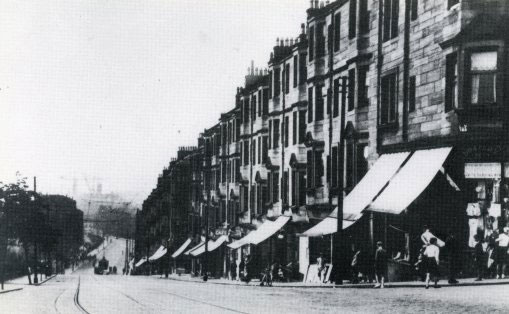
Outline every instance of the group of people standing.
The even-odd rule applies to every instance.
[[[477,281],[479,281],[486,277],[493,277],[499,279],[504,279],[507,265],[509,251],[509,227],[504,227],[503,232],[499,233],[498,230],[494,230],[490,235],[484,238],[478,234],[474,235],[475,242],[474,251],[476,268],[477,270]]]

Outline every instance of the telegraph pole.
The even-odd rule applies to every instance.
[[[38,283],[37,272],[37,260],[38,262],[37,253],[37,241],[35,241],[34,244],[34,284],[36,284]],[[37,184],[36,183],[36,176],[34,176],[33,181],[34,188],[33,188],[34,194],[38,193],[36,191]]]
[[[205,141],[205,147],[206,169],[206,181],[208,185],[207,187],[207,203],[205,209],[205,250],[203,258],[202,266],[203,278],[203,282],[208,280],[207,270],[208,262],[208,252],[209,230],[209,222],[210,198],[211,180],[210,176],[211,158],[211,153],[209,147],[213,143],[209,138],[209,142]]]
[[[336,284],[343,284],[343,279],[342,279],[344,263],[342,263],[344,251],[343,248],[343,210],[344,176],[344,153],[345,149],[344,140],[345,116],[345,105],[347,98],[347,77],[343,76],[341,79],[341,101],[340,134],[338,170],[339,174],[338,179],[338,195],[337,230],[334,243],[336,244],[335,255],[335,263],[334,267],[336,270]]]

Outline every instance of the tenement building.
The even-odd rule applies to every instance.
[[[320,254],[335,267],[349,267],[350,263],[340,265],[331,253],[339,247],[332,237],[337,231],[338,212],[344,229],[341,235],[348,248],[339,253],[347,258],[360,250],[370,257],[377,241],[382,241],[389,254],[389,279],[410,280],[421,248],[430,232],[442,242],[454,235],[460,241],[463,260],[467,262],[475,242],[474,235],[485,237],[506,226],[509,195],[509,120],[507,57],[509,2],[501,0],[339,0],[331,2],[312,1],[300,34],[292,39],[279,38],[269,57],[267,71],[250,67],[244,86],[237,89],[234,109],[220,116],[218,124],[201,134],[200,167],[203,192],[201,201],[193,198],[192,210],[200,227],[191,229],[194,244],[188,255],[190,260],[217,259],[216,271],[209,265],[205,272],[238,277],[240,261],[246,257],[260,268],[275,264],[283,265],[287,278],[315,280],[316,258]],[[196,250],[204,246],[203,235],[210,235],[206,254]],[[470,272],[469,263],[465,262],[459,270],[466,274]],[[425,226],[430,230],[421,238]],[[175,243],[175,251],[183,243]]]

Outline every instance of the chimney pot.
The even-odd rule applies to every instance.
[[[313,6],[314,1],[312,0],[310,0],[310,7],[312,10]]]
[[[314,7],[317,8],[319,7],[319,1],[317,0],[315,0],[315,4]]]

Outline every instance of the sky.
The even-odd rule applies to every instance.
[[[278,38],[296,37],[300,32],[300,24],[305,22],[309,0],[138,0],[118,0],[20,1],[0,0],[0,181],[13,182],[17,171],[30,178],[37,176],[37,192],[72,195],[73,178],[77,181],[77,194],[91,192],[100,182],[104,193],[112,192],[120,194],[124,199],[141,203],[155,186],[158,177],[180,146],[196,146],[199,133],[216,123],[221,113],[233,108],[236,87],[242,85],[252,59],[257,67],[266,68],[270,53]]]

